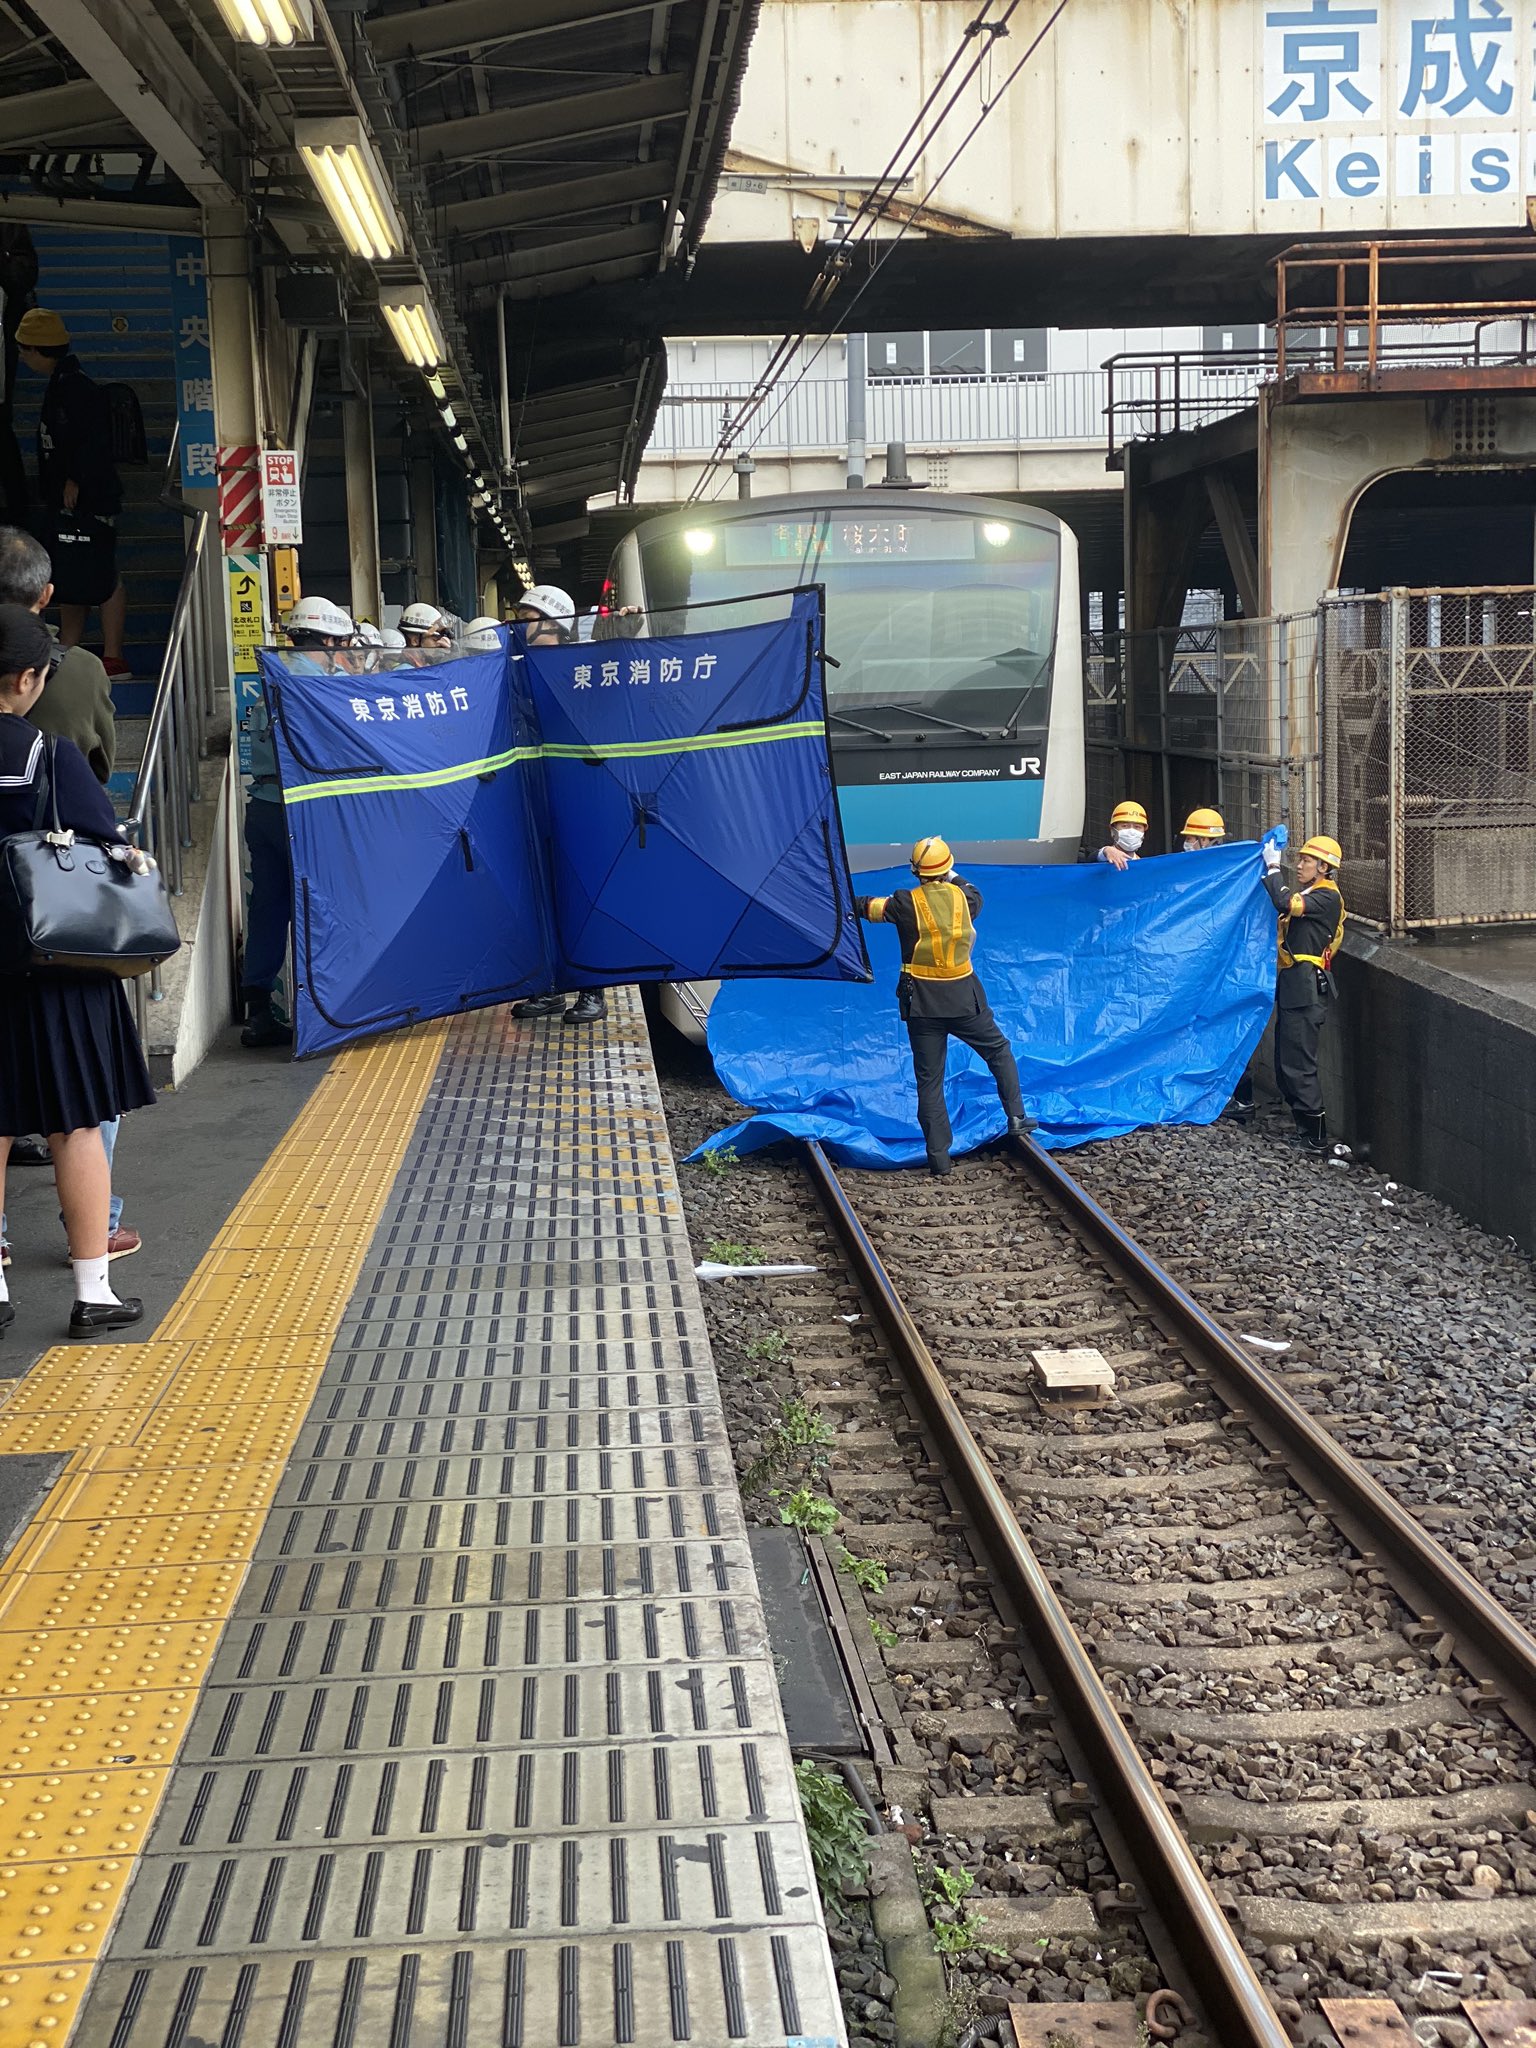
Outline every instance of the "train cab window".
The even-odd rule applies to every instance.
[[[921,377],[925,374],[925,334],[921,331],[871,333],[867,339],[868,374],[871,379]]]
[[[893,737],[934,727],[915,718],[921,711],[974,728],[1023,730],[1047,718],[1058,612],[1060,541],[1056,524],[985,513],[883,505],[854,510],[841,504],[710,518],[641,538],[642,579],[653,631],[685,631],[690,606],[815,582],[826,588],[828,650],[839,662],[828,683],[832,711],[875,720]],[[729,612],[733,625],[782,614],[783,600],[763,599],[764,613],[750,601]]]
[[[933,331],[929,336],[929,374],[933,377],[981,377],[986,373],[986,338],[984,330]]]
[[[991,373],[995,377],[1042,377],[1048,369],[1048,333],[1044,328],[1024,329],[990,330]]]

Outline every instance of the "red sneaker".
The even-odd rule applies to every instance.
[[[103,657],[103,663],[109,682],[134,680],[134,674],[131,664],[123,660],[112,657]]]

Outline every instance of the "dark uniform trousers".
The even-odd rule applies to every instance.
[[[1320,991],[1320,971],[1310,964],[1299,964],[1278,972],[1274,1043],[1275,1074],[1278,1091],[1296,1114],[1307,1117],[1323,1117],[1324,1105],[1318,1069],[1318,1048],[1327,1010],[1327,997]]]
[[[1014,1053],[978,984],[973,981],[976,1008],[959,1014],[940,1016],[906,1016],[917,1091],[918,1117],[930,1163],[948,1159],[953,1135],[945,1101],[944,1080],[948,1037],[955,1036],[982,1057],[994,1078],[1006,1115],[1023,1119],[1026,1115]]]

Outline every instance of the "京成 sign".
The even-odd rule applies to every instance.
[[[1261,0],[1261,62],[1255,68],[1259,99],[1257,140],[1260,214],[1303,208],[1310,221],[1373,224],[1386,213],[1400,222],[1522,221],[1525,195],[1536,191],[1536,59],[1533,54],[1536,8],[1529,0],[1343,0]]]

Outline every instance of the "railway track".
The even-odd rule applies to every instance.
[[[1443,2041],[1530,2041],[1500,2029],[1536,2021],[1509,2000],[1536,1942],[1536,1647],[1509,1614],[1042,1152],[1027,1144],[962,1164],[948,1183],[834,1171],[815,1146],[802,1156],[880,1340],[853,1331],[819,1365],[820,1399],[841,1425],[831,1484],[855,1545],[928,1555],[916,1578],[894,1579],[881,1609],[898,1636],[883,1660],[910,1707],[962,1644],[976,1664],[906,1722],[937,1751],[958,1741],[964,1781],[933,1810],[950,1834],[1012,1843],[1007,1860],[1043,1865],[1042,1925],[1076,1879],[1105,1941],[1117,1930],[1131,1976],[1144,1930],[1161,1977],[1196,2001],[1219,2048],[1345,2039]],[[1088,1344],[1105,1353],[1116,1373],[1112,1402],[1069,1412],[1035,1395],[1032,1350]],[[989,1588],[952,1559],[933,1585],[933,1528],[988,1567]],[[922,1428],[899,1465],[882,1446],[902,1436],[891,1409],[897,1391]],[[1065,1848],[1091,1821],[1114,1867]],[[1000,1708],[1012,1717],[1004,1739],[977,1743]],[[1001,1610],[1001,1626],[976,1617],[988,1593]]]

